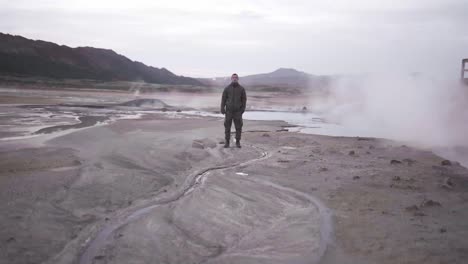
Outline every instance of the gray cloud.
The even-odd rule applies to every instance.
[[[262,0],[216,1],[212,0],[196,1],[174,1],[164,4],[146,0],[124,1],[15,1],[0,1],[0,31],[37,39],[42,39],[72,46],[94,46],[113,49],[133,59],[159,67],[166,67],[179,74],[201,76],[216,76],[235,71],[244,74],[271,71],[278,67],[295,67],[315,74],[339,74],[388,71],[405,72],[420,71],[443,77],[457,77],[459,64],[462,57],[468,57],[468,10],[468,0],[438,1],[434,0],[382,1],[372,1],[368,0],[352,1],[339,0],[331,2],[322,1],[284,0],[266,1]]]

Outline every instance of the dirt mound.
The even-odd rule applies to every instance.
[[[151,107],[160,108],[169,107],[169,105],[168,105],[161,100],[157,99],[137,99],[133,100],[120,104],[120,106],[139,107]]]

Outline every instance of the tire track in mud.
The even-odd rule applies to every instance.
[[[247,165],[267,159],[271,157],[272,154],[256,146],[248,145],[262,153],[259,157],[243,162],[228,165],[224,165],[208,168],[196,174],[185,188],[180,192],[172,197],[162,199],[142,207],[128,211],[120,215],[116,216],[117,220],[104,226],[91,241],[87,240],[87,246],[79,258],[79,264],[92,264],[95,257],[104,246],[107,240],[112,233],[123,226],[144,216],[154,209],[160,206],[175,202],[187,196],[201,184],[203,180],[210,172],[220,170],[230,169]],[[275,184],[270,182],[259,180],[254,180],[260,183],[268,185],[285,191],[292,192],[302,197],[306,197],[310,201],[317,207],[321,216],[321,237],[320,254],[314,262],[318,262],[322,258],[326,251],[327,247],[331,242],[332,231],[331,212],[317,199],[309,195],[290,188]]]

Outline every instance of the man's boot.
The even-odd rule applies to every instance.
[[[237,148],[241,148],[240,140],[236,140],[236,146]]]
[[[229,148],[230,144],[229,141],[226,140],[225,143],[224,148]]]

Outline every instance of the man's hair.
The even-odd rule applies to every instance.
[[[238,78],[238,74],[237,73],[233,73],[231,77],[233,76],[237,76]]]

